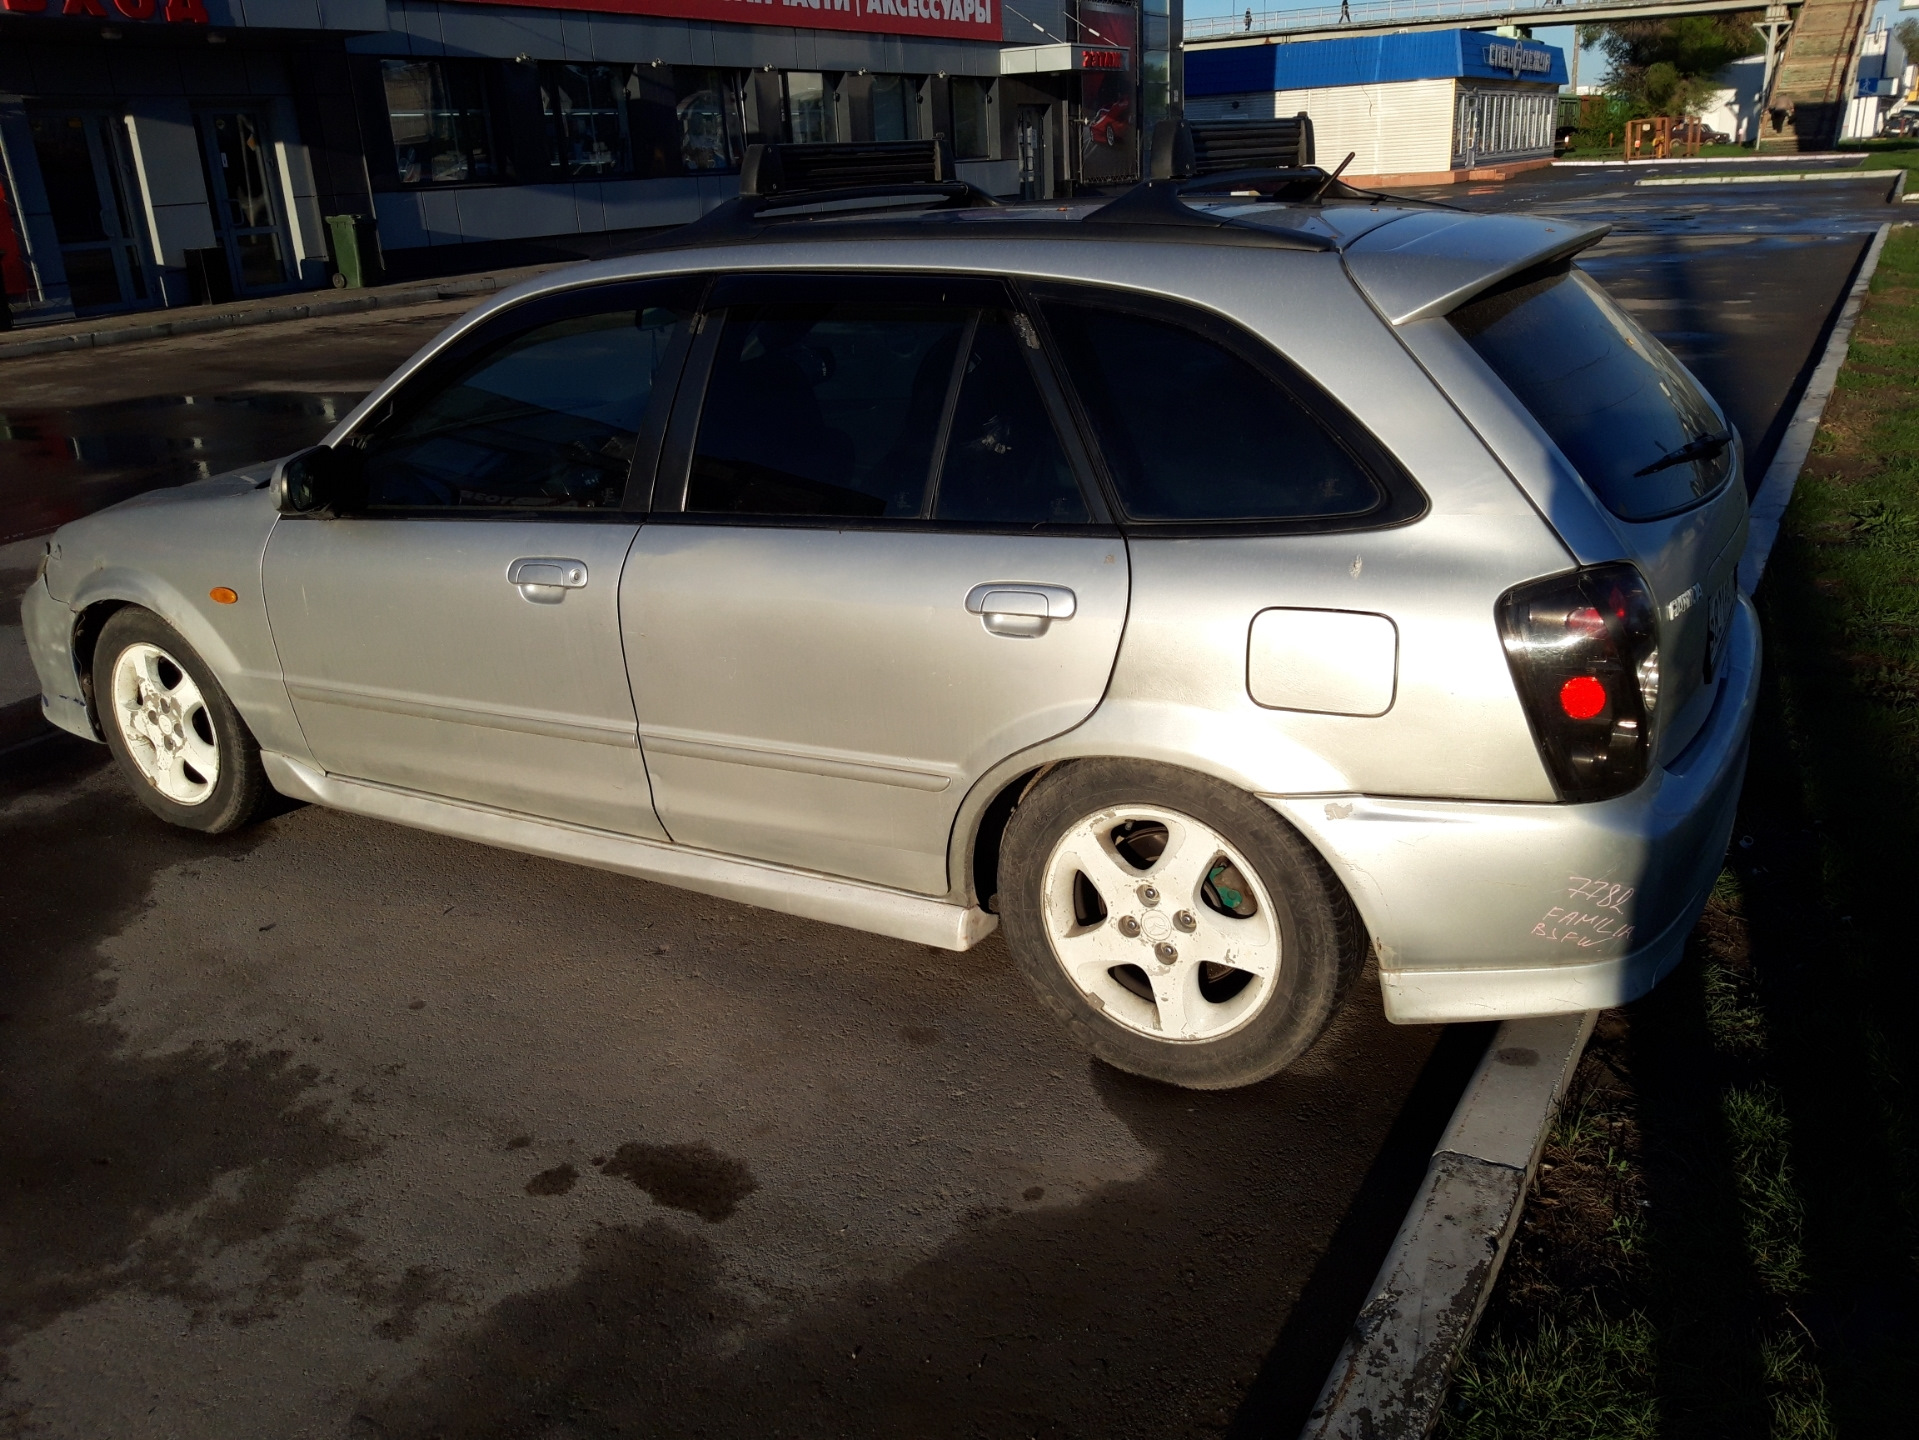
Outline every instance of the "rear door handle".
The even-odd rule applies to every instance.
[[[508,582],[518,587],[523,598],[533,603],[556,604],[562,601],[567,590],[586,588],[588,581],[588,568],[584,562],[574,559],[551,557],[526,557],[512,561],[507,570]]]
[[[1077,612],[1076,596],[1072,590],[1062,586],[1024,582],[990,582],[972,587],[966,598],[965,607],[969,613],[979,614],[985,629],[990,633],[1016,638],[1033,638],[1045,634],[1052,621],[1069,619]]]

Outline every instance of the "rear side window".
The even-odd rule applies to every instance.
[[[979,319],[956,400],[933,512],[938,520],[1016,524],[1083,524],[1091,520],[1074,475],[1026,361],[1027,351],[1006,311],[986,311]]]
[[[1453,312],[1452,324],[1528,410],[1610,511],[1628,521],[1650,520],[1680,510],[1716,492],[1732,473],[1732,436],[1695,383],[1665,347],[1636,325],[1585,272],[1563,264],[1524,276]]]
[[[829,300],[735,304],[725,309],[697,431],[685,503],[687,513],[934,522],[1016,528],[1089,523],[1091,518],[1011,315],[1004,310],[960,304]]]
[[[1386,494],[1352,452],[1246,347],[1234,346],[1168,318],[1100,304],[1056,301],[1045,303],[1044,312],[1089,419],[1125,512],[1133,521],[1166,522],[1351,520],[1383,508]]]
[[[698,512],[897,518],[921,516],[948,392],[973,313],[959,306],[822,303],[741,305],[727,311],[702,414],[686,509]]]

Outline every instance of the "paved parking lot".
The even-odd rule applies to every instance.
[[[1162,1089],[1090,1064],[1042,1017],[997,940],[955,956],[314,809],[290,808],[242,836],[207,842],[152,821],[93,747],[58,736],[0,755],[0,1084],[0,1433],[55,1436],[1152,1435],[1276,1433],[1296,1424],[1391,1234],[1483,1034],[1387,1027],[1366,985],[1306,1062],[1261,1087],[1210,1096]],[[301,443],[459,306],[0,364],[0,541],[114,497]],[[1629,218],[1592,266],[1717,389],[1749,437],[1770,430],[1875,217],[1828,196],[1752,207],[1556,178],[1454,201],[1614,208]],[[12,601],[34,547],[0,548],[0,583]]]
[[[1353,1005],[1304,1066],[1256,1090],[1199,1096],[1133,1080],[1086,1061],[1041,1016],[997,939],[959,957],[313,809],[293,810],[237,838],[213,843],[159,826],[89,746],[57,740],[10,774],[0,824],[8,1139],[0,1164],[0,1308],[8,1331],[5,1412],[25,1434],[80,1435],[378,1435],[1213,1434],[1231,1421],[1374,1162],[1439,1033],[1385,1026],[1373,1004]]]

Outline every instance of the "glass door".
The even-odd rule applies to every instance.
[[[275,197],[277,177],[263,125],[256,114],[244,111],[203,112],[199,118],[212,209],[236,293],[256,293],[283,288],[288,284],[287,241]]]
[[[84,314],[149,304],[155,288],[132,202],[137,195],[121,121],[111,114],[95,111],[30,113],[30,128],[75,311]]]

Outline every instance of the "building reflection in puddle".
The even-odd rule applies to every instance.
[[[147,490],[186,483],[244,465],[275,458],[321,439],[359,400],[359,394],[272,392],[212,396],[168,395],[104,405],[63,408],[16,408],[0,411],[0,544],[45,532],[65,522]]]

